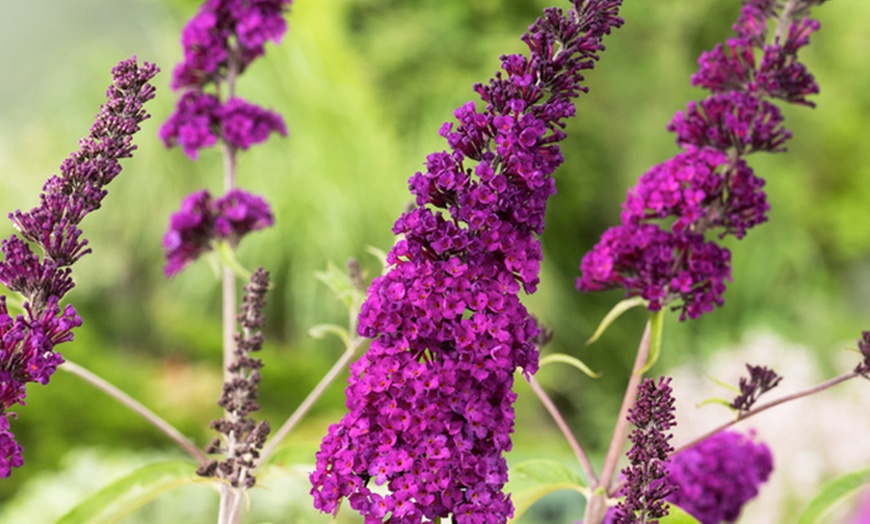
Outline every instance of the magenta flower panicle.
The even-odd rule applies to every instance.
[[[99,208],[106,193],[105,187],[121,172],[120,159],[131,157],[136,147],[131,138],[139,129],[139,124],[150,116],[143,110],[143,104],[154,97],[154,87],[147,82],[159,71],[155,65],[147,63],[140,66],[134,57],[119,63],[112,71],[113,81],[107,92],[107,100],[98,113],[89,134],[79,142],[80,148],[61,164],[59,175],[52,176],[43,187],[39,205],[27,212],[17,211],[8,215],[19,233],[2,241],[3,259],[0,263],[0,281],[10,290],[21,294],[24,299],[23,312],[13,317],[7,309],[5,296],[0,298],[0,429],[0,478],[10,476],[11,468],[23,465],[22,448],[15,440],[9,422],[16,415],[8,410],[17,404],[24,404],[27,383],[47,384],[58,366],[64,361],[55,346],[73,339],[72,330],[81,325],[81,319],[71,305],[61,306],[60,301],[74,285],[71,275],[71,265],[91,251],[78,226],[87,214]],[[40,258],[32,248],[35,244],[44,255]]]
[[[783,116],[772,99],[812,106],[806,97],[818,93],[818,85],[796,55],[808,43],[810,34],[819,28],[818,22],[804,17],[810,6],[820,4],[821,0],[799,0],[782,4],[765,0],[747,0],[735,27],[737,36],[701,55],[698,72],[692,77],[692,84],[709,89],[713,93],[701,102],[692,102],[667,125],[685,152],[649,170],[629,193],[623,207],[622,224],[607,231],[597,245],[582,258],[577,287],[582,292],[622,287],[628,296],[641,296],[653,312],[669,304],[681,311],[681,320],[697,317],[724,303],[725,282],[731,280],[730,251],[709,238],[712,234],[742,238],[749,229],[766,221],[769,207],[763,188],[764,181],[755,175],[742,157],[759,151],[780,152],[792,134],[782,126]],[[767,30],[768,19],[780,22],[776,35],[770,40]]]
[[[346,394],[349,413],[329,430],[322,443],[311,479],[315,507],[333,514],[343,499],[370,522],[423,522],[451,516],[456,523],[504,523],[514,512],[509,496],[501,491],[508,477],[504,453],[510,449],[514,418],[512,380],[517,366],[530,373],[536,372],[538,356],[533,342],[539,330],[519,299],[520,289],[533,293],[539,281],[541,246],[535,235],[543,230],[546,201],[556,191],[552,174],[563,159],[557,143],[564,137],[565,119],[575,114],[572,99],[584,92],[582,71],[592,68],[600,50],[602,37],[623,23],[618,16],[619,0],[574,0],[568,13],[551,7],[522,37],[531,54],[502,56],[502,70],[487,84],[474,86],[485,106],[469,102],[453,112],[459,124],[445,123],[440,131],[451,150],[428,155],[424,171],[411,176],[409,186],[418,206],[399,217],[392,230],[400,238],[387,256],[388,272],[373,281],[359,316],[359,334],[373,339],[369,351],[352,366]]]

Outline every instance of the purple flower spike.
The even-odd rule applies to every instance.
[[[511,55],[502,58],[502,70],[487,84],[474,86],[484,105],[468,102],[453,113],[459,123],[446,123],[439,130],[451,150],[430,154],[424,170],[411,177],[408,184],[419,206],[398,218],[392,230],[400,238],[387,256],[388,272],[372,282],[359,316],[359,334],[373,339],[369,351],[352,366],[346,394],[349,413],[329,430],[322,443],[311,479],[315,508],[334,514],[344,499],[369,522],[422,523],[450,517],[457,523],[503,523],[514,513],[510,497],[502,491],[508,475],[504,453],[511,449],[516,394],[511,390],[515,369],[534,374],[539,363],[534,341],[540,329],[519,300],[520,290],[533,293],[539,281],[541,246],[535,235],[543,231],[546,201],[555,191],[553,172],[563,159],[557,143],[564,137],[565,119],[574,115],[573,98],[584,92],[582,71],[591,68],[602,49],[602,37],[621,24],[618,0],[574,0],[569,13],[551,7],[523,36],[531,56]]]
[[[607,231],[597,245],[583,257],[576,286],[582,292],[622,287],[628,296],[642,296],[651,312],[676,302],[672,308],[681,311],[680,319],[695,318],[724,303],[725,280],[730,280],[730,251],[707,239],[707,232],[717,232],[720,239],[729,234],[741,239],[751,228],[766,221],[769,207],[763,188],[765,182],[755,175],[742,157],[758,151],[780,152],[792,134],[782,126],[783,116],[771,98],[810,106],[806,96],[819,92],[813,78],[797,60],[797,51],[808,43],[810,34],[818,29],[818,23],[800,16],[819,0],[805,0],[788,4],[790,9],[770,0],[746,0],[735,28],[738,36],[701,55],[698,72],[692,77],[692,84],[707,88],[713,93],[700,102],[690,102],[685,111],[678,112],[668,126],[685,152],[652,168],[629,193],[622,212],[622,224]],[[768,19],[776,19],[784,36],[766,44]]]
[[[133,155],[132,135],[139,130],[139,124],[150,116],[143,110],[143,104],[154,97],[154,88],[148,82],[159,70],[152,64],[145,63],[140,67],[134,57],[120,63],[112,70],[113,82],[107,92],[107,102],[101,107],[89,134],[79,142],[80,148],[60,165],[60,174],[50,178],[43,187],[39,206],[27,212],[17,211],[9,216],[21,236],[14,235],[2,241],[3,259],[0,263],[0,280],[7,288],[24,296],[23,313],[14,318],[8,313],[5,296],[0,296],[0,478],[9,477],[12,468],[23,465],[22,450],[11,433],[9,421],[15,414],[6,411],[17,404],[24,404],[27,383],[34,382],[45,385],[64,359],[54,348],[73,339],[72,330],[83,323],[72,306],[60,307],[60,300],[73,286],[70,266],[90,251],[78,225],[87,214],[99,208],[106,193],[105,186],[121,172],[119,160]],[[43,257],[37,255],[31,245],[39,247]]]
[[[738,519],[743,505],[758,494],[760,485],[767,481],[773,469],[773,459],[769,449],[765,444],[753,441],[753,437],[730,431],[723,431],[686,450],[674,455],[671,460],[668,482],[679,488],[667,497],[668,501],[682,508],[704,524],[718,524],[722,522],[734,522]]]

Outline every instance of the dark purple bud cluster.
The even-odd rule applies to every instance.
[[[220,89],[228,80],[231,84],[254,59],[264,54],[264,46],[267,41],[280,42],[288,27],[283,16],[292,0],[207,0],[183,30],[181,42],[184,50],[184,61],[177,66],[173,74],[172,88],[183,92],[175,111],[160,129],[160,136],[168,148],[179,145],[188,156],[195,160],[200,149],[212,146],[220,139],[233,149],[248,149],[251,145],[264,142],[273,131],[286,136],[287,130],[281,116],[235,97],[230,92],[226,101],[222,100]],[[215,93],[207,93],[208,86],[214,87]]]
[[[251,356],[261,349],[264,337],[260,330],[264,324],[265,295],[269,284],[269,273],[262,268],[258,268],[253,274],[243,296],[243,302],[238,320],[241,326],[241,333],[236,335],[235,358],[229,368],[230,378],[224,385],[223,392],[217,404],[225,409],[225,417],[212,422],[211,427],[222,435],[222,439],[215,438],[206,449],[207,454],[221,453],[224,457],[221,461],[211,460],[202,464],[197,471],[197,475],[224,479],[235,488],[251,488],[257,483],[252,471],[256,468],[260,452],[270,431],[270,424],[265,421],[256,422],[250,415],[258,409],[258,385],[261,378],[259,370],[262,366],[261,360]]]
[[[773,460],[770,450],[765,444],[753,441],[753,437],[730,431],[723,431],[673,456],[671,460],[667,482],[678,488],[667,497],[667,501],[680,507],[704,524],[732,523],[738,520],[743,505],[757,495],[761,484],[767,481],[773,471]]]
[[[273,225],[274,218],[267,202],[262,198],[234,188],[224,196],[216,200],[205,190],[195,192],[184,199],[180,210],[171,216],[169,229],[163,239],[163,246],[166,252],[167,261],[165,272],[167,276],[172,276],[182,270],[186,265],[213,248],[214,240],[227,240],[234,246],[249,232],[259,230]]]
[[[749,378],[741,377],[739,381],[739,388],[741,393],[731,402],[730,406],[742,413],[750,410],[761,395],[777,386],[782,379],[775,371],[763,366],[754,366],[746,363],[747,370],[749,371]]]
[[[625,478],[625,484],[619,494],[625,497],[617,506],[612,515],[612,523],[617,524],[652,523],[669,514],[665,498],[672,494],[677,488],[674,484],[667,482],[669,457],[674,449],[670,443],[672,436],[671,429],[675,424],[674,409],[674,399],[670,385],[670,378],[662,377],[657,381],[647,378],[640,384],[635,405],[629,412],[628,419],[635,427],[629,436],[632,446],[627,455],[631,465],[621,471]]]
[[[575,115],[572,100],[584,91],[582,71],[594,67],[604,36],[623,22],[617,17],[620,0],[573,0],[570,12],[549,8],[523,38],[531,54],[502,56],[502,71],[486,85],[474,86],[486,105],[480,111],[472,101],[454,111],[459,124],[447,123],[440,130],[452,150],[428,155],[425,172],[414,174],[408,183],[419,207],[403,214],[392,229],[400,238],[388,255],[388,272],[373,281],[359,317],[359,334],[374,339],[367,354],[352,366],[346,394],[349,413],[328,432],[317,455],[317,468],[311,476],[315,506],[325,512],[335,513],[344,498],[370,522],[414,523],[449,517],[459,523],[504,523],[514,511],[509,497],[502,490],[508,474],[504,453],[511,448],[515,394],[511,389],[516,368],[535,373],[538,357],[534,342],[539,328],[519,300],[520,289],[533,293],[539,281],[541,246],[535,235],[543,230],[546,201],[556,191],[552,173],[564,161],[557,143],[564,137],[565,118]]]
[[[860,374],[866,378],[870,379],[870,331],[864,331],[862,334],[862,339],[858,341],[859,350],[863,358],[862,362],[855,368],[855,372]]]
[[[696,318],[724,302],[725,281],[731,279],[730,251],[708,238],[707,232],[717,232],[719,239],[730,234],[741,239],[749,229],[767,220],[768,202],[760,180],[742,158],[757,151],[780,152],[791,134],[782,126],[783,117],[770,98],[811,106],[806,96],[818,93],[818,85],[797,57],[797,51],[809,43],[809,35],[820,27],[817,21],[802,17],[811,5],[820,4],[823,0],[800,0],[784,3],[762,0],[746,0],[735,30],[738,36],[702,55],[691,83],[709,89],[713,94],[699,102],[692,102],[674,117],[667,129],[677,134],[677,142],[685,151],[648,171],[629,193],[622,212],[622,224],[607,231],[597,245],[582,259],[577,286],[583,292],[623,287],[629,296],[641,296],[653,312],[671,303],[681,311],[681,319]],[[778,20],[780,29],[772,39],[768,38],[768,20]]]
[[[39,206],[27,212],[17,211],[9,215],[20,235],[14,235],[2,241],[3,260],[0,264],[0,281],[10,290],[21,294],[24,299],[23,312],[14,317],[8,311],[5,297],[0,297],[0,434],[0,477],[8,477],[12,468],[22,465],[21,449],[10,430],[8,408],[24,403],[27,382],[46,384],[63,359],[55,349],[55,345],[72,340],[72,330],[82,324],[72,305],[61,307],[60,300],[73,286],[70,266],[90,251],[78,225],[87,214],[99,208],[106,193],[105,187],[121,172],[120,159],[131,157],[136,146],[132,144],[132,135],[139,130],[139,124],[150,116],[143,110],[143,104],[154,97],[154,87],[147,82],[159,71],[155,65],[146,63],[140,67],[134,57],[120,63],[112,70],[113,82],[107,92],[107,102],[101,107],[88,136],[79,141],[79,149],[61,164],[59,175],[52,176],[43,187]],[[31,247],[37,246],[43,253],[41,259]]]

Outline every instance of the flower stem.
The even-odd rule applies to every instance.
[[[851,371],[838,376],[816,385],[759,406],[748,411],[742,413],[735,419],[721,425],[705,433],[678,447],[671,455],[678,453],[705,440],[710,437],[736,424],[768,409],[784,403],[799,399],[822,391],[853,378],[861,375],[857,372]]]
[[[606,511],[606,501],[617,467],[618,461],[622,454],[629,430],[629,423],[627,417],[629,411],[634,405],[636,399],[638,388],[642,378],[642,372],[648,361],[651,343],[651,322],[648,321],[645,328],[624,396],[599,481],[593,488],[593,495],[587,504],[584,522],[588,524],[596,524],[603,521]]]
[[[206,460],[207,456],[173,426],[159,416],[112,384],[88,370],[66,359],[66,361],[60,368],[84,380],[105,393],[141,416],[152,425],[162,432],[186,452],[199,462]]]
[[[558,409],[534,377],[530,375],[529,382],[530,387],[550,414],[561,431],[587,476],[589,485],[598,485],[598,479],[590,462],[582,447]]]
[[[266,444],[261,452],[258,464],[263,464],[281,442],[308,412],[315,403],[324,392],[347,366],[349,362],[366,339],[361,337],[355,337],[338,360],[309,394]]]
[[[239,510],[243,491],[228,484],[221,484],[220,489],[221,495],[219,509],[218,524],[235,524],[240,522],[240,515]]]
[[[223,336],[223,375],[225,384],[230,378],[229,367],[234,359],[236,323],[236,276],[228,265],[222,265],[222,314]],[[235,148],[225,143],[223,152],[224,160],[224,188],[226,194],[235,187],[237,161]],[[234,244],[230,249],[235,249]]]

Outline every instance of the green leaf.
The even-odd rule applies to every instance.
[[[349,309],[353,308],[356,301],[361,293],[353,284],[347,272],[341,270],[331,262],[329,262],[325,271],[320,271],[315,273],[316,278],[328,286],[335,294]]]
[[[837,504],[864,486],[870,484],[870,467],[844,475],[831,481],[824,486],[821,491],[810,503],[798,520],[798,524],[812,524],[818,522],[824,522],[823,518],[825,514]]]
[[[270,466],[289,467],[296,465],[313,465],[315,462],[315,456],[320,446],[320,442],[295,442],[287,445],[283,445],[276,449],[276,451],[270,455],[265,463],[261,465],[258,469],[266,468]]]
[[[669,514],[659,520],[659,524],[700,524],[700,522],[694,517],[677,506],[671,504],[669,507]]]
[[[83,501],[58,520],[58,524],[87,524],[98,522],[107,524],[119,522],[125,517],[161,494],[177,487],[202,481],[194,477],[194,465],[187,461],[178,460],[147,465],[113,482]]]
[[[591,378],[599,378],[601,375],[591,370],[587,365],[577,358],[570,355],[559,353],[555,353],[553,354],[548,354],[540,359],[539,366],[541,368],[551,363],[558,362],[567,364],[576,368]]]
[[[663,325],[663,310],[650,313],[650,354],[647,362],[640,372],[641,375],[649,371],[656,362],[660,356]]]
[[[322,339],[328,334],[333,334],[339,337],[347,348],[350,346],[351,342],[348,330],[346,328],[332,324],[319,324],[309,328],[308,333],[312,338]]]
[[[722,398],[708,398],[697,404],[696,407],[704,406],[710,404],[718,404],[726,407],[734,411],[730,404],[730,401]]]
[[[533,504],[548,494],[560,490],[566,489],[576,491],[588,497],[589,491],[579,473],[562,463],[554,460],[535,459],[520,463],[510,468],[510,475],[506,490],[511,492],[511,498],[515,507],[514,521],[518,520]]]
[[[706,373],[707,378],[716,384],[737,394],[741,393],[738,387],[736,387],[728,383],[718,379],[711,375],[712,374]]]
[[[386,268],[388,267],[387,260],[387,253],[380,249],[376,247],[372,246],[367,246],[366,251],[373,256],[378,259],[382,266],[382,273],[386,273]]]
[[[614,321],[627,311],[637,306],[646,304],[646,301],[640,297],[633,297],[631,298],[625,299],[616,304],[607,314],[601,322],[592,336],[587,340],[586,345],[589,345],[595,342]]]
[[[235,252],[229,242],[225,241],[220,241],[216,243],[216,248],[215,250],[223,264],[227,267],[240,279],[245,282],[249,281],[252,273],[241,264],[238,260]]]

